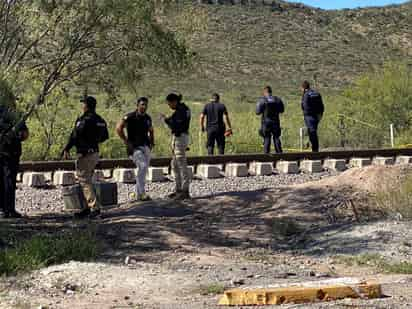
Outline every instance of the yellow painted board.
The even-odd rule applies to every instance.
[[[347,298],[378,298],[382,297],[381,287],[378,283],[372,282],[363,282],[356,285],[330,285],[315,287],[302,287],[296,286],[279,288],[257,289],[234,289],[226,291],[218,304],[231,306],[238,305],[277,305],[289,303],[305,303],[325,301],[329,301]]]

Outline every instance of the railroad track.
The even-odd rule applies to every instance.
[[[381,149],[359,150],[337,151],[328,151],[316,153],[308,152],[302,152],[278,154],[242,154],[218,156],[200,156],[188,157],[188,165],[211,164],[245,163],[256,162],[264,162],[291,161],[314,160],[337,159],[365,158],[384,157],[412,156],[412,148],[402,148],[400,149]],[[44,161],[22,162],[20,169],[21,172],[51,172],[59,170],[75,170],[75,161]],[[97,169],[131,168],[135,167],[132,161],[128,159],[102,159],[99,163]],[[151,167],[164,167],[170,165],[171,157],[158,157],[151,160]]]

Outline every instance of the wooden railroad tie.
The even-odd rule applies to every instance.
[[[342,279],[340,283],[339,280],[332,280],[320,282],[311,282],[288,286],[263,288],[250,288],[234,289],[226,291],[220,300],[218,305],[234,306],[253,305],[280,305],[290,303],[298,304],[331,301],[348,298],[357,298],[370,299],[382,297],[381,285],[374,281],[360,281],[356,282],[351,279]]]

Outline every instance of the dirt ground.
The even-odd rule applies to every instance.
[[[372,167],[364,169],[352,169],[340,175],[316,182],[253,192],[235,192],[178,203],[162,200],[133,205],[126,205],[105,211],[103,218],[89,222],[73,221],[68,214],[38,213],[14,225],[22,234],[40,230],[50,232],[66,229],[95,229],[103,244],[103,251],[98,260],[90,263],[72,262],[43,269],[25,275],[0,279],[0,308],[186,308],[216,308],[222,289],[240,286],[267,286],[280,283],[299,282],[348,277],[379,280],[387,297],[376,300],[343,300],[339,302],[280,306],[284,308],[412,308],[412,276],[380,273],[373,267],[357,267],[344,265],[338,256],[342,255],[379,254],[393,261],[410,261],[412,254],[412,233],[409,222],[364,219],[362,206],[367,192],[373,191],[385,180],[392,184],[405,171],[399,167]]]

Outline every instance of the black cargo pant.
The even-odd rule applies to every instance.
[[[305,124],[308,130],[309,139],[312,147],[312,151],[315,152],[319,152],[319,140],[317,130],[318,132],[318,127],[320,120],[319,121],[320,118],[316,116],[312,116],[306,115],[304,117]]]
[[[225,130],[217,129],[212,128],[214,129],[207,129],[207,145],[208,155],[213,155],[214,151],[215,143],[217,144],[219,155],[223,155],[225,151]]]
[[[266,154],[270,154],[271,142],[273,138],[274,146],[276,153],[282,153],[283,151],[280,136],[281,138],[281,128],[273,127],[267,127],[263,126],[260,132],[264,140],[264,153]]]
[[[5,214],[10,214],[15,212],[16,187],[17,179],[18,167],[18,162],[14,162],[14,160],[0,159],[0,203],[2,210]]]

